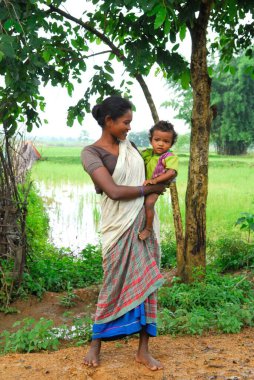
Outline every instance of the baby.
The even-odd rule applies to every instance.
[[[165,121],[160,121],[152,127],[149,132],[149,137],[152,148],[145,149],[141,153],[145,163],[146,171],[146,180],[143,185],[162,183],[168,184],[176,177],[178,169],[178,157],[176,156],[169,150],[176,141],[177,135],[172,124]],[[153,226],[154,212],[154,207],[159,195],[154,193],[153,193],[146,196],[145,200],[146,222],[145,228],[139,234],[139,239],[144,240],[150,236]]]

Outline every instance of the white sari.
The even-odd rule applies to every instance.
[[[140,211],[144,203],[144,198],[142,196],[132,200],[124,200],[116,201],[111,199],[103,192],[101,200],[101,207],[102,211],[101,222],[102,244],[102,250],[103,256],[107,253],[114,244],[133,223]],[[127,139],[119,142],[119,154],[116,166],[112,176],[113,180],[117,185],[130,186],[142,186],[145,179],[145,169],[143,159],[139,153]]]

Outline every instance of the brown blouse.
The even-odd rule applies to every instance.
[[[87,146],[82,150],[81,155],[82,165],[89,175],[91,175],[95,169],[96,169],[103,166],[106,167],[110,174],[112,175],[114,171],[117,162],[118,156],[114,155],[103,148],[98,146],[90,145],[91,146]],[[102,190],[95,184],[95,187],[96,193],[101,194]]]

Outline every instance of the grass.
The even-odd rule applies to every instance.
[[[254,164],[254,155],[238,156],[220,156],[211,152],[209,159],[209,182],[207,206],[207,233],[209,238],[215,238],[226,233],[232,233],[234,224],[240,213],[245,212],[252,212],[254,198],[253,194],[254,174],[253,166]],[[60,182],[69,182],[75,184],[92,184],[91,180],[87,173],[83,170],[80,159],[81,147],[42,147],[40,151],[44,160],[37,163],[32,170],[32,175],[34,179],[42,180],[53,185]],[[177,185],[182,216],[184,221],[185,198],[187,179],[189,155],[185,153],[183,154],[179,153],[180,163],[179,174],[177,180]],[[170,195],[167,192],[157,203],[157,208],[162,226],[162,230],[167,232],[174,229],[173,224],[172,213],[169,199]]]

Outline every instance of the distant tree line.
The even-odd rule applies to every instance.
[[[215,67],[212,80],[211,107],[214,114],[211,130],[211,141],[214,145],[218,153],[224,155],[233,155],[246,154],[248,149],[254,145],[254,77],[249,68],[249,60],[244,55],[233,59],[230,70],[224,70],[220,63]],[[191,89],[186,91],[179,87],[174,85],[175,92],[175,96],[172,101],[163,103],[166,107],[171,106],[178,111],[177,118],[184,120],[189,126],[191,122],[192,96]]]

